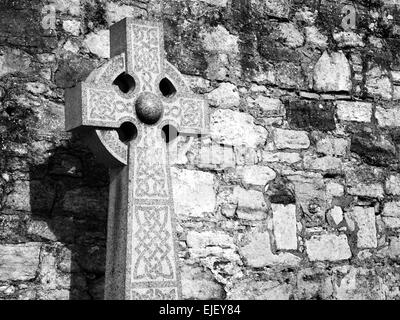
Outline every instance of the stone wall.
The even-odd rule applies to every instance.
[[[211,136],[202,140],[181,137],[175,142],[179,151],[175,158],[172,172],[178,222],[179,250],[185,299],[400,299],[400,221],[400,27],[400,0],[315,1],[309,0],[186,0],[179,1],[136,0],[1,0],[0,8],[0,299],[101,299],[103,295],[108,185],[108,169],[98,164],[79,136],[64,132],[64,89],[73,86],[109,57],[109,26],[126,16],[160,19],[164,22],[167,57],[186,77],[194,91],[209,99],[211,107]],[[356,8],[355,29],[344,31],[342,27],[343,7],[350,4]]]

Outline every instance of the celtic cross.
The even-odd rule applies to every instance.
[[[180,72],[164,58],[163,28],[161,23],[134,20],[127,18],[110,27],[110,45],[111,59],[90,74],[85,81],[66,91],[66,130],[77,131],[84,137],[96,156],[110,168],[110,180],[105,299],[181,299],[181,287],[178,262],[174,206],[167,142],[178,134],[191,135],[207,134],[208,128],[208,107],[205,101],[191,92]]]

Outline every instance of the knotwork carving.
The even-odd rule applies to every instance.
[[[137,206],[135,216],[138,230],[134,235],[137,239],[134,249],[138,255],[133,269],[133,280],[165,280],[174,278],[173,261],[171,261],[171,232],[169,224],[170,220],[169,206]]]

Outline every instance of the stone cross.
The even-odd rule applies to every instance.
[[[181,299],[181,285],[178,262],[174,206],[167,142],[178,134],[195,135],[207,134],[209,126],[207,102],[193,94],[179,71],[164,58],[163,24],[127,18],[111,26],[110,32],[111,59],[90,74],[85,81],[66,91],[66,129],[77,131],[84,137],[96,156],[110,168],[110,180],[105,299],[133,300],[140,299]]]

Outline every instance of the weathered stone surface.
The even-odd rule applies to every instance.
[[[328,45],[328,37],[320,32],[317,27],[313,26],[309,26],[305,28],[306,42],[308,45],[316,47],[321,49],[325,49]]]
[[[275,40],[280,40],[287,46],[291,48],[296,48],[302,46],[304,42],[304,37],[302,33],[298,30],[295,24],[291,23],[279,23],[276,27],[275,29],[270,36]]]
[[[35,279],[39,266],[39,257],[41,245],[40,243],[25,243],[27,244],[11,245],[0,245],[0,281],[25,281]]]
[[[395,195],[400,195],[400,175],[396,174],[397,175],[390,175],[387,179],[385,185],[386,191],[388,194]]]
[[[339,266],[333,270],[334,277],[333,282],[335,293],[334,297],[338,300],[380,300],[385,298],[385,295],[380,284],[379,284],[381,280],[374,270],[370,270],[362,268],[357,268],[350,266]],[[372,291],[371,288],[375,288]]]
[[[382,185],[377,183],[373,184],[371,184],[359,183],[359,184],[352,186],[348,189],[348,193],[351,195],[355,195],[365,197],[378,198],[382,198],[384,194],[384,191]]]
[[[376,109],[375,116],[378,122],[379,126],[384,127],[396,127],[400,126],[400,115],[397,108],[391,108],[377,107]]]
[[[370,95],[376,95],[388,100],[392,99],[393,91],[392,84],[387,74],[379,67],[372,67],[366,74],[367,78],[366,83],[366,87]]]
[[[310,145],[310,141],[307,132],[303,131],[286,130],[282,129],[276,129],[274,132],[274,138],[275,146],[279,149],[307,149]]]
[[[240,281],[236,281],[232,289],[228,290],[227,299],[230,300],[289,300],[290,296],[291,287],[287,284],[281,284],[277,281],[255,281],[251,279],[248,279]]]
[[[295,266],[299,264],[300,258],[292,254],[288,253],[282,253],[274,254],[271,249],[270,236],[269,231],[255,231],[248,234],[245,237],[242,241],[239,251],[240,255],[245,259],[245,263],[249,266],[255,268],[260,268],[268,266]]]
[[[333,35],[334,40],[338,43],[338,47],[340,48],[347,47],[364,47],[364,43],[361,35],[354,33],[356,32],[348,31],[343,31],[335,33]]]
[[[286,113],[288,121],[291,127],[301,129],[311,129],[323,131],[330,131],[336,129],[335,118],[335,112],[333,104],[329,103],[311,102],[302,101],[294,100],[296,101],[291,101],[286,104]]]
[[[344,186],[338,183],[334,182],[329,182],[326,186],[326,192],[329,196],[336,197],[340,197],[344,195]]]
[[[306,156],[305,158],[304,156],[304,164],[307,169],[313,170],[317,170],[322,171],[326,173],[337,174],[341,172],[342,170],[342,163],[341,159],[329,156],[319,158]]]
[[[210,52],[227,53],[234,54],[238,53],[238,37],[229,33],[223,25],[219,25],[213,28],[211,32],[205,31],[200,35],[203,39],[203,45],[204,49]]]
[[[383,166],[387,166],[396,160],[396,149],[392,142],[385,137],[381,135],[377,135],[369,132],[361,131],[353,134],[351,142],[350,150],[358,154],[364,159],[366,163],[373,165]]]
[[[244,145],[251,148],[255,148],[259,145],[263,145],[267,137],[267,131],[263,128],[254,124],[254,120],[250,115],[230,110],[218,110],[211,115],[211,135],[214,140],[219,143],[237,146]],[[242,133],[246,132],[246,134]]]
[[[227,1],[229,0],[200,0],[203,2],[216,6],[225,7],[227,5]]]
[[[328,221],[334,226],[336,227],[337,226],[343,221],[343,211],[340,207],[336,206],[335,207],[328,211],[327,216]]]
[[[272,204],[273,222],[273,229],[276,245],[278,250],[297,250],[297,231],[296,210],[296,206],[291,204],[287,205],[277,204]]]
[[[357,246],[362,249],[373,248],[377,248],[377,234],[375,218],[375,212],[374,208],[369,208],[355,207],[351,214],[352,219],[354,220],[357,227]]]
[[[233,237],[221,231],[213,232],[209,231],[199,232],[193,231],[188,232],[186,241],[188,246],[190,255],[194,259],[204,258],[210,256],[216,256],[225,259],[229,261],[238,261],[239,258],[236,252],[236,248]]]
[[[237,168],[239,177],[241,177],[243,182],[250,185],[264,186],[269,182],[275,179],[276,175],[275,171],[268,167],[263,166],[249,166],[245,167]]]
[[[30,185],[29,181],[19,181],[15,184],[14,189],[14,191],[8,195],[6,204],[16,210],[29,211],[31,210],[30,191]]]
[[[85,45],[88,50],[92,53],[102,58],[109,58],[110,56],[110,39],[109,30],[102,30],[96,33],[92,33],[87,36],[84,42]]]
[[[370,122],[372,115],[372,103],[361,102],[339,101],[335,104],[337,104],[337,112],[338,118],[342,121],[367,122]]]
[[[263,115],[270,117],[276,117],[283,116],[284,112],[284,108],[283,104],[279,99],[266,97],[261,95],[259,95],[255,100],[251,99],[250,102],[258,106],[262,111]]]
[[[253,220],[261,220],[265,219],[266,215],[266,208],[267,210],[266,204],[263,193],[258,191],[250,190],[246,190],[240,187],[235,187],[233,191],[233,198],[237,206],[237,216],[242,219]]]
[[[80,21],[76,20],[64,20],[63,23],[63,28],[65,31],[70,33],[75,36],[79,36],[81,27]]]
[[[299,153],[292,152],[284,152],[272,153],[269,151],[264,151],[263,154],[263,162],[268,163],[287,163],[291,164],[296,163],[301,161],[301,157]]]
[[[211,273],[212,272],[206,272],[203,268],[192,266],[188,266],[184,265],[181,271],[182,276],[182,288],[183,290],[182,295],[184,299],[192,300],[193,299],[203,300],[222,299],[224,295],[224,292],[222,286],[216,282]]]
[[[181,217],[200,217],[207,213],[211,213],[214,211],[216,203],[216,198],[213,187],[214,183],[213,180],[214,178],[212,174],[208,173],[190,170],[178,169],[172,168],[171,171],[173,187],[175,206],[176,214]]]
[[[297,277],[297,283],[296,294],[295,299],[308,299],[306,300],[315,299],[328,299],[332,296],[333,292],[333,287],[331,278],[327,272],[323,269],[319,268],[305,268],[298,272]]]
[[[28,71],[31,64],[31,57],[26,53],[20,50],[16,49],[6,48],[2,48],[0,58],[0,77],[5,75],[14,73],[19,72],[25,73]]]
[[[389,252],[389,256],[393,259],[398,259],[400,256],[400,237],[392,237],[388,240],[390,241]]]
[[[349,91],[352,89],[351,74],[351,69],[348,60],[342,52],[334,52],[330,54],[326,51],[325,51],[320,58],[314,68],[314,89],[318,91],[326,92],[339,91]]]
[[[128,17],[131,18],[140,16],[145,14],[145,10],[138,7],[133,7],[129,5],[121,4],[112,2],[108,2],[107,1],[105,11],[106,9],[106,18],[109,25],[111,25],[123,19]]]
[[[259,10],[262,10],[265,14],[273,17],[282,18],[287,18],[290,11],[290,8],[292,4],[292,0],[254,0],[256,1],[252,1],[252,5]]]
[[[212,106],[223,108],[227,108],[238,107],[240,103],[240,96],[238,91],[235,85],[228,83],[221,83],[217,89],[215,89],[207,95],[211,105]]]
[[[81,0],[51,0],[50,3],[55,7],[56,11],[60,11],[62,13],[71,14],[69,15],[76,16],[77,16],[81,13],[80,8]]]
[[[329,206],[329,200],[326,191],[326,187],[322,179],[314,178],[310,178],[302,176],[295,175],[288,178],[294,184],[295,190],[296,201],[299,205],[308,218],[307,224],[310,226],[320,225],[325,218],[325,213]]]
[[[233,148],[229,146],[223,146],[219,144],[213,143],[209,143],[211,144],[202,145],[197,158],[194,161],[199,168],[217,170],[223,170],[231,168],[234,168],[236,164],[235,160],[235,156]]]
[[[347,152],[349,147],[349,143],[347,139],[339,138],[328,137],[324,139],[322,139],[317,141],[316,148],[318,153],[321,153],[330,156],[342,156],[346,155]]]
[[[382,219],[386,227],[390,229],[395,229],[400,228],[400,202],[387,202],[389,203],[385,203],[382,213],[383,216]]]
[[[338,236],[333,234],[328,234],[324,235],[318,236],[313,236],[310,240],[306,240],[306,247],[308,256],[311,261],[337,261],[350,259],[352,255],[350,249],[346,235],[342,235]]]

